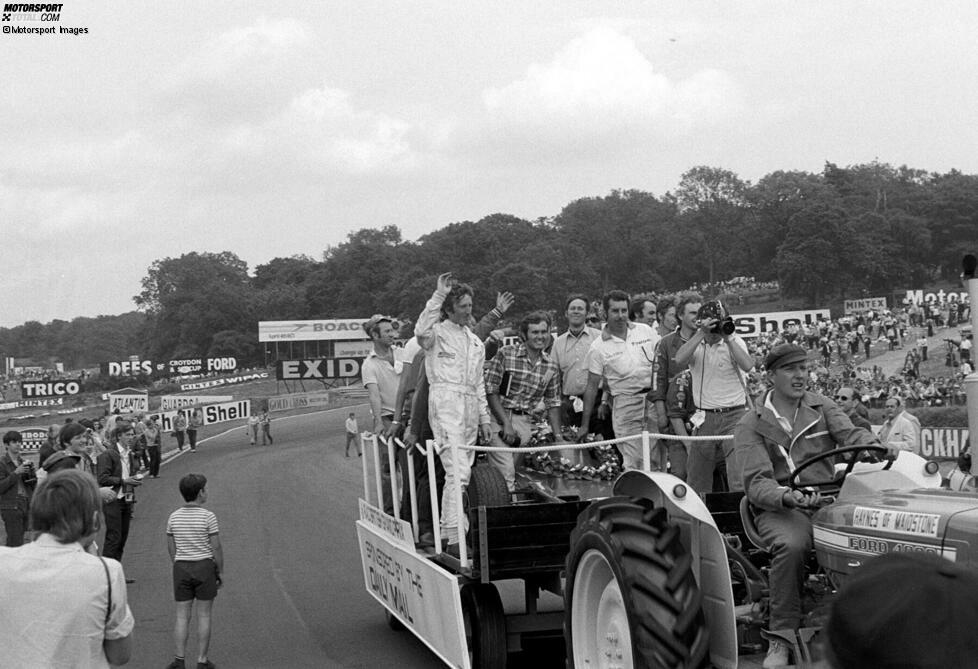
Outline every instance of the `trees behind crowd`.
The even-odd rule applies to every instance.
[[[477,221],[454,222],[413,242],[404,240],[397,226],[357,230],[317,259],[306,256],[273,259],[249,274],[247,265],[233,253],[192,253],[153,262],[134,301],[142,313],[0,328],[0,348],[6,355],[57,357],[72,368],[135,353],[155,358],[206,355],[235,355],[243,362],[261,360],[256,321],[359,317],[381,312],[414,319],[442,271],[451,270],[476,289],[477,312],[492,306],[496,291],[509,290],[518,297],[515,312],[542,307],[559,310],[567,293],[582,291],[596,296],[613,287],[635,292],[662,292],[743,276],[779,281],[784,298],[800,298],[809,306],[824,306],[827,300],[889,294],[893,289],[921,287],[926,281],[957,276],[961,255],[978,250],[978,176],[953,171],[943,174],[875,162],[843,168],[828,162],[821,173],[776,171],[751,184],[727,169],[699,166],[686,171],[675,191],[658,196],[640,190],[620,190],[571,202],[553,217],[531,221],[496,213]]]

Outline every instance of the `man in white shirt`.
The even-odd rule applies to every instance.
[[[723,334],[717,329],[726,313],[719,301],[706,302],[700,307],[700,327],[677,352],[675,358],[676,365],[690,364],[693,400],[697,410],[690,422],[697,428],[696,436],[719,436],[732,435],[747,406],[746,384],[743,374],[753,368],[753,361],[742,338],[734,334]],[[732,440],[690,441],[687,468],[687,481],[696,492],[702,495],[714,491],[714,469],[721,463],[725,463],[728,486],[732,490],[743,490],[741,472],[737,462]]]
[[[921,427],[918,419],[904,409],[902,399],[897,395],[892,395],[886,399],[884,413],[886,418],[880,430],[879,438],[883,445],[891,448],[910,451],[919,455],[921,446],[920,441]]]
[[[588,376],[586,357],[591,344],[601,336],[600,330],[586,325],[588,301],[584,295],[570,295],[565,304],[565,316],[568,322],[568,330],[557,337],[551,349],[551,356],[561,372],[562,412],[563,425],[580,426],[583,408],[583,396],[587,386]]]
[[[358,457],[362,457],[362,455],[359,438],[359,430],[355,413],[351,412],[345,422],[346,437],[345,456],[349,458],[349,447],[352,442],[355,445]]]
[[[621,290],[611,290],[604,296],[603,303],[606,313],[607,323],[600,337],[592,343],[587,355],[588,381],[583,400],[582,426],[579,430],[579,438],[585,436],[602,378],[606,383],[611,397],[612,425],[616,439],[637,435],[647,428],[648,415],[646,398],[650,390],[655,348],[660,338],[657,332],[646,324],[629,321],[629,295]],[[644,466],[641,442],[636,439],[617,443],[625,469],[640,469]]]

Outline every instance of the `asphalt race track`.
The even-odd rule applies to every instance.
[[[382,608],[365,592],[354,525],[362,481],[359,458],[342,455],[345,441],[343,422],[350,407],[275,420],[272,425],[274,446],[250,446],[243,426],[206,438],[195,453],[184,452],[164,465],[159,479],[148,479],[138,491],[133,523],[123,562],[127,576],[137,581],[129,586],[129,599],[136,621],[133,658],[128,667],[163,668],[172,658],[173,601],[171,577],[164,532],[167,515],[182,502],[177,486],[180,476],[193,471],[208,476],[208,507],[218,515],[225,556],[225,584],[215,604],[210,658],[220,669],[283,668],[430,668],[444,665],[409,632],[393,632],[387,625]],[[547,650],[546,657],[511,657],[510,666],[563,667],[560,648]],[[192,622],[187,667],[196,666],[196,633]],[[366,406],[357,409],[360,426],[368,425]]]

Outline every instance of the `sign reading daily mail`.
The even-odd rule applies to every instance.
[[[872,297],[874,298],[853,299],[844,301],[844,312],[846,315],[863,313],[867,311],[882,311],[887,309],[886,297]]]
[[[367,319],[354,319],[313,320],[299,321],[259,321],[259,342],[290,341],[341,340],[364,340],[370,337],[362,330],[362,325]]]
[[[190,396],[185,396],[165,395],[160,398],[161,400],[160,411],[168,411],[188,407],[215,403],[232,402],[235,398],[231,396],[204,395]]]
[[[805,324],[814,325],[820,319],[830,321],[830,309],[812,309],[806,310],[762,313],[742,315],[736,315],[732,317],[736,326],[736,333],[742,337],[756,337],[763,334],[783,332],[792,324]]]

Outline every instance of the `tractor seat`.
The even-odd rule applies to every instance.
[[[755,523],[754,513],[750,506],[746,493],[740,500],[739,509],[741,519],[745,533],[749,541],[757,548],[770,553],[770,548],[765,543],[761,537]]]

